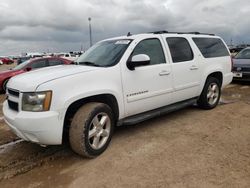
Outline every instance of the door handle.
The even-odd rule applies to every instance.
[[[190,70],[197,70],[199,68],[195,65],[192,65],[190,68]]]
[[[170,74],[170,71],[169,71],[164,70],[160,72],[159,75],[160,76],[165,76]]]

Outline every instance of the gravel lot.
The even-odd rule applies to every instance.
[[[45,148],[19,140],[16,136],[12,134],[0,117],[0,187],[105,187],[223,187],[227,188],[244,187],[249,187],[250,181],[250,85],[241,83],[233,83],[223,90],[223,98],[220,105],[215,110],[205,111],[192,106],[188,108],[132,126],[126,126],[117,128],[110,146],[104,154],[97,158],[92,160],[82,158],[73,153],[68,146],[52,146]],[[5,96],[1,94],[0,99],[1,107]]]

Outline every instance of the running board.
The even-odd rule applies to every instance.
[[[117,126],[126,125],[130,125],[137,124],[144,121],[166,114],[173,112],[186,107],[196,104],[197,100],[197,98],[193,98],[188,100],[187,100],[173,104],[163,107],[153,110],[146,112],[141,113],[133,116],[122,119],[118,121]]]

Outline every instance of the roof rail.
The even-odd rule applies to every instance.
[[[149,33],[157,34],[161,34],[170,33],[168,31],[164,30],[160,31],[158,31],[150,32]]]
[[[184,34],[188,34],[201,35],[209,35],[214,36],[216,34],[207,33],[193,32],[188,32]]]
[[[148,33],[159,34],[167,34],[165,33],[174,34],[187,34],[202,35],[206,35],[215,36],[215,34],[207,33],[193,32],[171,32],[164,30],[160,31],[158,31],[150,32]]]

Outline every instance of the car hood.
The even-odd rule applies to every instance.
[[[250,59],[233,59],[233,66],[236,67],[250,67]]]
[[[35,91],[38,86],[42,84],[56,79],[82,73],[97,70],[101,68],[88,66],[74,65],[59,65],[61,66],[56,66],[44,68],[32,71],[13,77],[8,83],[7,87],[10,88],[21,91],[22,92],[30,92]]]

